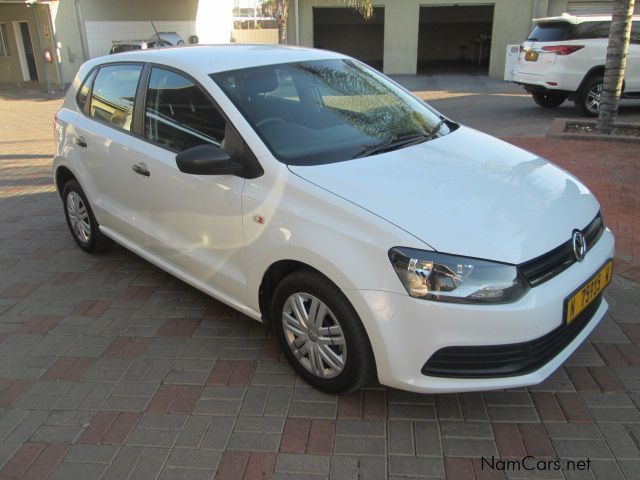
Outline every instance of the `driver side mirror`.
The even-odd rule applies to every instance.
[[[229,154],[217,146],[210,144],[203,144],[185,150],[176,155],[176,163],[180,171],[184,173],[198,175],[239,175],[243,169],[241,165],[233,162]]]

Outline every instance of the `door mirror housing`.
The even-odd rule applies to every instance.
[[[238,175],[242,173],[242,166],[231,159],[230,155],[219,147],[211,144],[203,144],[185,150],[176,155],[176,163],[180,171],[184,173],[198,175]]]

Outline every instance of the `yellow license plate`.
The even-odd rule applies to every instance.
[[[611,281],[613,270],[613,261],[609,260],[601,269],[584,284],[571,296],[565,302],[565,321],[567,325],[574,321],[577,316],[586,309],[589,304],[600,294]]]
[[[530,50],[525,53],[525,60],[528,61],[537,61],[538,59],[538,52]]]

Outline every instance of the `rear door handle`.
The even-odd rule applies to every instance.
[[[82,148],[86,148],[87,146],[87,144],[84,138],[82,137],[75,137],[74,139],[74,143],[78,146]]]
[[[140,164],[135,164],[132,166],[132,170],[136,173],[140,175],[148,177],[150,176],[150,172],[147,167],[144,163],[138,163]]]

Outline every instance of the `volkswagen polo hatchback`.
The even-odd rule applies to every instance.
[[[580,181],[542,158],[450,120],[383,75],[344,55],[318,50],[287,47],[234,45],[173,48],[125,53],[94,59],[82,66],[56,117],[57,151],[54,162],[55,180],[73,239],[86,252],[97,252],[115,241],[168,272],[253,319],[270,322],[290,363],[305,380],[321,389],[334,392],[354,389],[376,378],[383,384],[417,392],[447,392],[506,388],[539,383],[559,367],[596,326],[608,309],[602,291],[611,280],[614,238],[605,225],[595,198]]]

